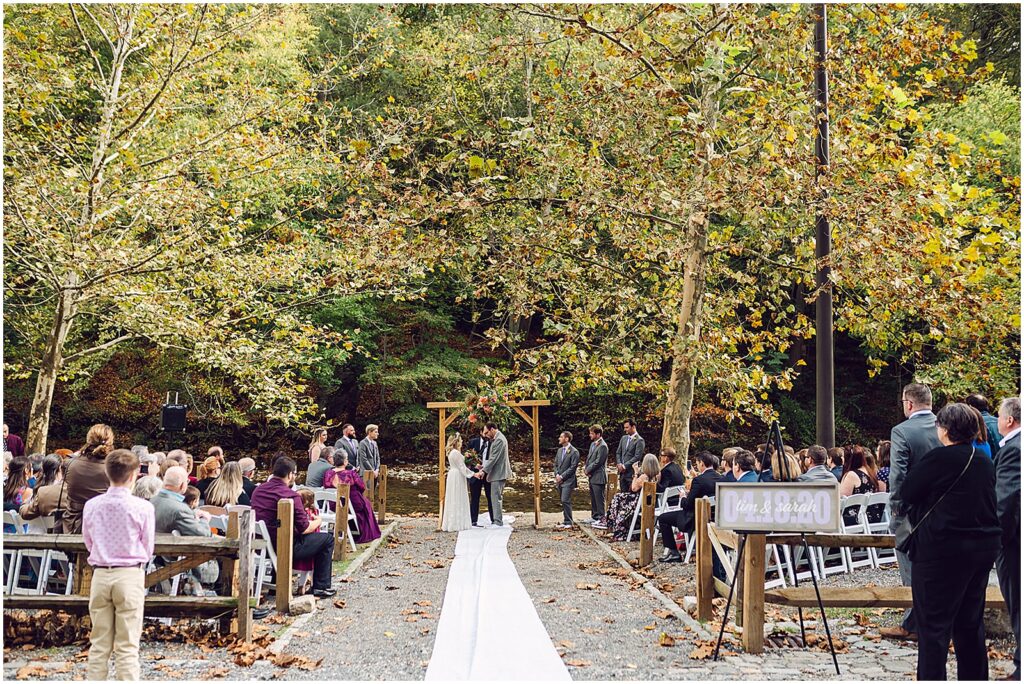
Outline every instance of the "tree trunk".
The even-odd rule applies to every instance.
[[[678,314],[676,339],[674,345],[671,375],[668,387],[662,437],[662,447],[673,447],[681,459],[687,459],[690,440],[690,419],[693,401],[696,370],[693,361],[693,353],[700,339],[702,302],[705,283],[706,251],[707,243],[706,230],[707,218],[702,214],[696,214],[690,219],[695,231],[694,247],[687,258],[684,272],[683,297]]]
[[[41,362],[29,416],[29,426],[27,436],[27,453],[46,453],[46,444],[48,433],[52,400],[58,374],[63,362],[63,349],[71,324],[77,299],[77,276],[72,272],[69,278],[67,287],[59,293],[53,324]]]

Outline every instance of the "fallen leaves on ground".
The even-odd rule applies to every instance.
[[[91,626],[89,619],[50,610],[39,611],[31,615],[24,610],[5,611],[3,623],[3,641],[6,646],[19,646],[30,645],[34,648],[43,648],[87,643]]]
[[[421,600],[423,601],[418,601],[414,602],[414,605],[423,607],[427,607],[432,606],[432,601],[428,600]]]
[[[170,677],[176,679],[183,678],[184,674],[183,672],[165,663],[159,663],[154,666],[155,669],[165,673]]]
[[[389,577],[402,577],[405,575],[404,574],[400,572],[388,571],[390,572],[386,572],[384,576]]]
[[[592,635],[603,634],[604,630],[597,628],[585,627],[580,630],[585,634]]]
[[[590,661],[579,659],[568,659],[564,661],[566,665],[577,667],[586,667],[591,665]]]
[[[659,637],[659,645],[663,647],[673,647],[677,644],[675,638],[664,632],[662,632]]]
[[[554,603],[556,602],[556,598],[552,597],[549,597],[542,599],[541,603],[549,604]]]
[[[598,589],[601,585],[594,583],[584,583],[580,582],[582,583],[577,583],[576,588],[582,590],[594,590]]]
[[[424,564],[434,569],[439,569],[445,567],[446,563],[443,561],[430,559],[432,560],[427,560]]]
[[[230,669],[225,667],[214,667],[204,672],[200,677],[200,679],[206,680],[222,678],[230,674]]]
[[[676,617],[671,611],[663,609],[657,609],[652,612],[657,617],[663,619],[671,619]]]
[[[49,668],[33,664],[27,665],[17,670],[15,677],[18,680],[23,680],[31,678],[40,678],[49,680],[53,679],[53,674],[64,673],[70,672],[73,666],[71,662],[66,662],[58,666]]]
[[[623,577],[628,575],[629,571],[624,568],[618,567],[607,567],[603,568],[598,568],[598,572],[603,575],[610,575]]]
[[[345,600],[341,599],[335,599],[333,602],[334,607],[340,609],[344,609],[347,604]]]
[[[567,640],[561,640],[555,645],[570,649],[575,648],[575,643],[571,641]]]

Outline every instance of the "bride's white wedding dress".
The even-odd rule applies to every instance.
[[[472,476],[473,472],[465,465],[463,454],[459,450],[453,449],[448,453],[448,463],[449,467],[446,480],[445,497],[442,519],[442,531],[456,532],[472,528],[469,501],[469,491],[467,478]]]

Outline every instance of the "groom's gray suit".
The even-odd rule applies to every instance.
[[[483,471],[487,480],[491,485],[491,498],[490,502],[493,506],[490,516],[493,524],[502,525],[503,521],[502,515],[503,511],[503,491],[507,480],[511,474],[509,459],[507,438],[498,430],[488,448],[488,459],[483,465]]]

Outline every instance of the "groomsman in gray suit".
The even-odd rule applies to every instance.
[[[567,431],[563,431],[559,438],[560,447],[556,455],[554,464],[555,476],[555,484],[559,491],[563,514],[563,522],[560,529],[569,529],[573,528],[573,516],[571,498],[577,484],[577,476],[576,472],[580,461],[580,452],[571,444],[572,434]]]
[[[374,424],[368,424],[366,427],[366,435],[363,440],[359,443],[358,452],[358,466],[360,474],[366,471],[373,471],[374,480],[379,476],[380,458],[377,442],[378,434],[378,426]]]
[[[620,441],[616,454],[616,465],[618,473],[620,492],[629,492],[634,474],[633,469],[633,464],[640,463],[646,451],[645,440],[638,434],[634,419],[628,419],[623,422],[624,434]]]
[[[930,388],[924,384],[910,383],[902,391],[902,408],[907,419],[893,428],[891,432],[890,471],[888,486],[891,514],[890,531],[894,533],[907,514],[902,501],[902,484],[907,474],[926,453],[942,445],[937,436],[935,416],[932,410],[932,394]],[[917,630],[914,611],[908,608],[899,627],[887,627],[879,630],[883,637],[900,639],[917,639]],[[910,559],[906,554],[897,550],[896,554],[901,581],[904,586],[911,586],[912,566]]]
[[[997,513],[1002,531],[1002,548],[996,562],[997,575],[1015,637],[1016,646],[1013,657],[1015,671],[1008,679],[1020,680],[1020,620],[1021,544],[1020,527],[1021,493],[1020,437],[1021,425],[1019,397],[1011,397],[1003,400],[999,408],[997,429],[1002,438],[998,444],[999,450],[995,455]]]
[[[355,427],[351,424],[345,424],[342,429],[342,437],[337,440],[335,444],[336,451],[343,451],[348,457],[348,462],[352,468],[358,468],[358,456],[359,442],[355,438]],[[336,457],[336,463],[340,463],[341,459]]]
[[[491,503],[494,507],[490,512],[492,522],[491,528],[499,528],[503,526],[503,492],[507,480],[511,474],[508,450],[508,443],[506,437],[499,431],[494,423],[487,423],[485,430],[485,436],[490,442],[488,450],[488,458],[482,469],[474,476],[480,478],[486,477],[491,489]]]
[[[589,435],[591,442],[584,468],[589,481],[591,504],[591,519],[586,522],[595,527],[600,527],[605,524],[605,495],[607,483],[607,476],[608,446],[603,437],[603,428],[599,425],[594,425],[589,428]]]

